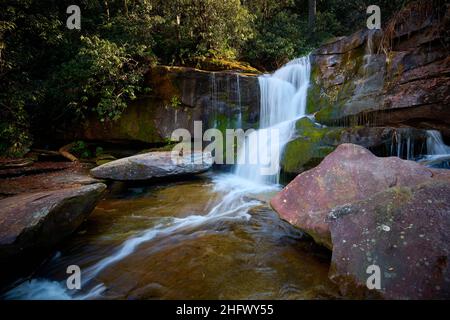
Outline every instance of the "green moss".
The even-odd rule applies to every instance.
[[[245,72],[245,73],[258,74],[261,72],[254,68],[247,63],[239,61],[223,59],[224,58],[212,58],[202,57],[195,60],[195,67],[203,70],[212,71],[235,70],[239,70]]]
[[[327,78],[321,73],[318,65],[312,67],[311,85],[308,91],[307,109],[308,113],[312,113],[316,112],[316,117],[319,122],[326,123],[336,119],[342,118],[346,114],[344,108],[354,94],[356,86],[355,81],[365,76],[363,67],[364,59],[364,47],[362,46],[343,54],[341,62],[335,66],[335,72]],[[335,78],[335,74],[341,74],[344,78],[343,84],[338,85],[331,84]]]
[[[289,174],[297,174],[309,169],[319,164],[323,158],[334,150],[338,144],[344,128],[331,128],[318,126],[308,118],[303,118],[296,122],[297,137],[288,143],[285,147],[281,162],[282,172]]]

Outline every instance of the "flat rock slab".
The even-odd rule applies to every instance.
[[[212,167],[212,157],[210,153],[195,152],[178,157],[178,161],[174,161],[171,150],[162,152],[151,152],[121,159],[107,163],[95,168],[90,171],[91,175],[96,178],[123,181],[142,181],[157,178],[170,177],[196,174],[204,172]]]
[[[89,175],[89,165],[78,163],[69,163],[69,167],[65,169],[49,172],[30,174],[0,179],[0,196],[12,196],[24,193],[38,192],[48,190],[57,190],[61,189],[103,182],[101,180],[95,179]],[[58,167],[59,163],[46,163],[47,166],[52,167]]]
[[[53,190],[17,195],[0,200],[0,260],[3,265],[12,263],[10,259],[19,255],[49,249],[76,230],[94,208],[107,186],[101,183],[87,185],[57,190]]]
[[[377,297],[388,299],[450,299],[450,293],[450,182],[440,181],[430,181],[414,187],[395,187],[376,194],[364,200],[336,208],[328,215],[333,245],[333,252],[330,278],[337,283],[345,295],[362,298]],[[371,264],[380,267],[380,290],[368,290],[366,282],[371,273],[367,274],[367,269]]]
[[[12,167],[8,168],[0,169],[0,178],[13,177],[26,175],[30,175],[42,173],[49,172],[64,170],[72,168],[78,164],[70,162],[37,162],[31,164],[27,166],[19,167]]]

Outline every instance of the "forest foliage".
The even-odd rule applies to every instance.
[[[308,0],[53,0],[0,0],[0,154],[17,156],[24,153],[33,141],[33,137],[43,132],[52,133],[70,123],[81,121],[86,115],[94,113],[102,121],[113,121],[119,118],[128,102],[151,88],[143,88],[144,75],[149,66],[157,64],[180,65],[197,67],[202,59],[218,59],[244,61],[263,71],[274,70],[291,59],[307,53],[327,39],[348,34],[364,26],[368,4],[378,4],[382,9],[383,19],[400,8],[404,0],[369,1],[365,0],[315,0],[317,10],[314,29],[308,26]],[[66,27],[67,6],[77,4],[81,9],[81,30],[71,30]]]

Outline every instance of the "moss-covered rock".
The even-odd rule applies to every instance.
[[[355,126],[349,127],[328,127],[317,123],[305,116],[296,122],[296,132],[293,138],[285,147],[280,165],[283,172],[288,176],[293,176],[317,166],[322,160],[326,156],[334,150],[339,145],[345,143],[351,143],[359,145],[369,149],[375,154],[379,156],[394,155],[410,158],[419,155],[424,149],[426,143],[427,135],[425,130],[410,128],[378,127]]]
[[[333,136],[338,135],[342,128],[327,128],[315,123],[306,117],[299,120],[296,124],[296,137],[286,145],[281,162],[282,171],[287,174],[296,174],[315,166],[328,154],[334,150],[335,145],[329,144],[327,137],[328,135]]]

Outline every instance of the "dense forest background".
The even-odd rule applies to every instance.
[[[0,155],[21,156],[33,142],[33,128],[40,126],[50,131],[65,124],[80,121],[89,113],[95,113],[101,121],[113,121],[119,118],[128,102],[144,92],[142,85],[145,71],[154,64],[179,65],[206,68],[213,66],[230,65],[237,61],[244,62],[262,71],[272,71],[294,57],[306,54],[321,43],[333,37],[347,35],[365,26],[367,5],[380,5],[383,22],[404,5],[407,0],[248,0],[80,0],[0,0]],[[73,3],[81,7],[81,30],[70,30],[66,27],[67,7]],[[311,17],[311,5],[316,7],[315,14]]]

